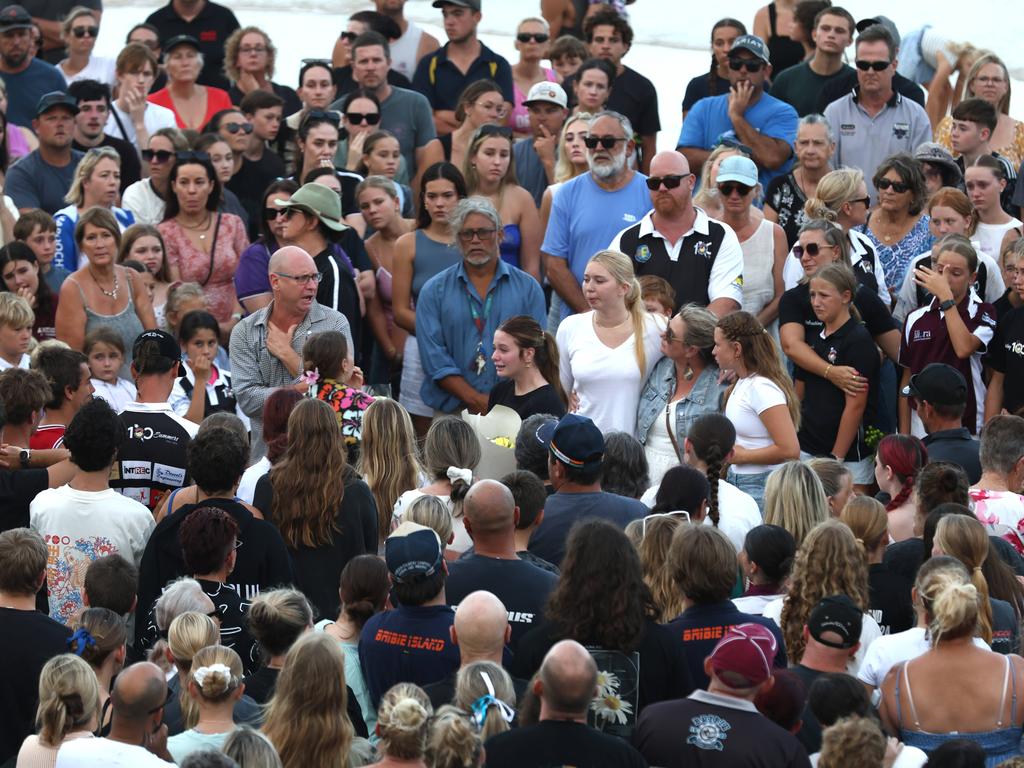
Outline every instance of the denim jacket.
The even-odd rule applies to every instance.
[[[676,407],[676,439],[681,450],[691,424],[703,414],[719,412],[721,399],[726,387],[718,383],[719,369],[713,362],[707,366],[697,378],[689,395],[682,399]],[[665,408],[676,387],[675,361],[666,357],[658,362],[648,378],[641,393],[637,413],[636,437],[641,444],[645,444],[649,430],[657,418],[664,418]]]

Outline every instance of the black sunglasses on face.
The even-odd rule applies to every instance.
[[[141,153],[143,160],[150,162],[154,161],[158,163],[163,163],[168,162],[171,158],[175,156],[174,152],[166,150],[160,150],[144,149]]]
[[[901,194],[906,192],[911,188],[908,184],[898,181],[893,181],[887,178],[882,178],[877,183],[877,188],[881,190],[887,190],[891,188],[893,192]]]
[[[250,123],[237,123],[234,122],[230,123],[226,123],[222,126],[230,133],[235,134],[241,131],[247,134],[251,134],[253,130],[253,125]]]
[[[718,189],[721,195],[725,197],[729,197],[732,196],[733,192],[738,192],[741,197],[745,196],[750,193],[753,187],[736,182],[726,182],[718,185]]]
[[[805,247],[798,244],[793,246],[792,252],[797,259],[802,259],[804,253],[812,257],[816,257],[821,253],[821,249],[825,247],[834,247],[832,246],[820,246],[815,243],[808,243]]]
[[[346,112],[345,116],[348,121],[353,124],[361,124],[365,122],[368,125],[377,125],[380,120],[380,113],[368,113]]]
[[[847,202],[852,204],[857,203],[862,203],[866,207],[870,208],[871,201],[869,196],[864,196],[866,197],[853,199]]]
[[[291,208],[268,207],[263,209],[263,217],[265,221],[272,221],[276,220],[277,216],[283,214],[287,211],[292,210]]]
[[[349,31],[344,31],[340,33],[340,39],[345,40],[351,42],[356,39],[357,35],[356,33]]]
[[[683,180],[689,176],[681,175],[668,175],[661,177],[650,177],[646,179],[646,183],[649,190],[657,191],[663,183],[666,189],[671,190],[679,187]]]
[[[855,63],[857,68],[862,71],[874,70],[876,72],[880,72],[889,68],[892,62],[888,61],[873,61],[857,60]]]
[[[75,38],[82,39],[88,36],[94,38],[98,37],[99,27],[97,26],[89,26],[85,27],[76,27],[71,30]]]
[[[587,135],[583,140],[585,145],[589,149],[596,149],[599,143],[605,149],[611,149],[619,142],[627,142],[628,138],[609,136],[596,137]]]
[[[547,42],[551,37],[545,33],[518,33],[516,37],[519,42],[524,43],[532,42],[541,43]]]
[[[742,68],[751,73],[757,73],[761,71],[765,65],[763,61],[751,59],[730,59],[728,63],[730,70],[739,72]]]

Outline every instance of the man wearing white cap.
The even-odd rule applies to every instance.
[[[516,142],[513,151],[518,183],[531,193],[539,209],[544,191],[554,180],[559,137],[568,114],[566,93],[558,83],[540,82],[532,86],[524,103],[528,110],[530,126],[534,139]]]

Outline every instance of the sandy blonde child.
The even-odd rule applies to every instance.
[[[85,337],[84,348],[91,374],[91,381],[95,391],[94,396],[105,399],[115,411],[119,412],[130,403],[135,401],[137,394],[134,383],[118,376],[125,354],[125,348],[121,336],[108,327],[101,326],[95,329]]]

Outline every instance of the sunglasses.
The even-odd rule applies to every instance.
[[[599,144],[605,149],[611,149],[619,142],[625,142],[629,139],[610,136],[603,136],[599,137],[593,136],[587,136],[583,139],[585,146],[589,149],[595,149]]]
[[[889,68],[892,62],[888,61],[873,61],[857,60],[855,63],[858,69],[865,72],[872,70],[876,72],[881,72]]]
[[[378,125],[381,116],[380,113],[368,113],[346,112],[345,116],[348,121],[353,124],[360,124],[365,123],[368,125]]]
[[[479,138],[487,136],[501,136],[507,138],[511,138],[512,134],[512,129],[506,126],[502,126],[491,123],[486,123],[477,130],[477,137]]]
[[[263,219],[266,221],[275,221],[278,215],[284,215],[289,213],[287,212],[295,210],[292,208],[267,207],[263,209]]]
[[[250,123],[237,123],[233,122],[223,124],[223,126],[230,134],[237,134],[240,130],[246,134],[251,134],[253,131],[253,125]]]
[[[881,178],[876,185],[879,190],[887,190],[891,188],[895,193],[904,193],[911,189],[909,185],[903,182],[893,181],[887,178]]]
[[[793,246],[792,250],[793,254],[798,260],[802,258],[805,253],[812,257],[817,257],[823,248],[832,248],[834,251],[834,246],[829,245],[821,246],[815,243],[808,243],[805,247],[798,244]]]
[[[743,69],[751,73],[758,73],[765,67],[765,62],[751,59],[730,59],[728,63],[730,69],[737,72]]]
[[[738,192],[741,197],[743,197],[750,193],[753,187],[737,182],[726,182],[724,183],[718,184],[718,189],[721,195],[725,197],[730,197],[734,192]]]
[[[474,239],[478,239],[482,242],[487,242],[493,239],[497,230],[494,228],[477,228],[475,229],[465,229],[458,232],[459,239],[464,243],[471,243]]]
[[[689,175],[669,175],[661,177],[647,177],[646,184],[649,190],[653,191],[657,191],[663,183],[667,190],[671,190],[679,187],[683,180],[689,177]]]
[[[98,26],[89,26],[85,27],[76,27],[71,30],[75,38],[80,39],[87,37],[95,38],[98,36],[99,28]]]
[[[866,197],[853,199],[847,202],[852,203],[862,203],[866,207],[870,208],[871,201],[869,196],[864,196]]]
[[[337,127],[340,123],[340,117],[338,113],[329,110],[313,109],[308,111],[302,120],[300,127],[305,126],[312,122],[327,122]]]
[[[518,33],[516,37],[517,40],[522,43],[534,42],[539,43],[546,43],[551,37],[545,33]]]
[[[210,162],[210,156],[208,152],[185,151],[183,152],[175,152],[175,158],[178,164],[198,162],[199,163]]]
[[[339,39],[351,42],[355,40],[358,35],[354,32],[348,31],[344,31],[340,33]]]
[[[680,510],[678,511],[672,511],[664,513],[652,513],[642,518],[641,539],[645,538],[646,532],[647,521],[663,517],[674,518],[678,518],[687,523],[691,522],[689,512]]]
[[[150,162],[154,161],[158,163],[163,163],[167,162],[175,156],[174,152],[166,150],[160,150],[144,149],[141,153],[143,160]]]

